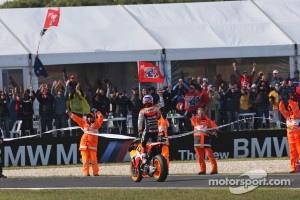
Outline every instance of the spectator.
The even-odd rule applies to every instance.
[[[96,92],[92,97],[91,103],[91,107],[95,108],[101,112],[105,117],[109,117],[108,116],[110,109],[110,100],[107,98],[103,89],[98,88],[96,91]]]
[[[227,90],[225,85],[221,84],[219,87],[218,94],[219,92],[220,97],[219,101],[220,105],[219,114],[220,117],[218,122],[216,122],[220,125],[225,125],[227,122],[226,105],[226,92]]]
[[[269,96],[268,96],[270,92],[270,85],[265,76],[262,76],[262,79],[258,82],[257,87],[257,96],[256,101],[257,111],[257,115],[258,121],[257,119],[258,128],[266,128],[270,128],[269,117]],[[263,119],[265,119],[266,123],[265,127],[264,127],[263,123]]]
[[[246,88],[248,87],[243,86],[241,89],[240,105],[240,108],[239,113],[248,113],[250,110],[251,105],[250,98],[250,91]]]
[[[4,175],[3,172],[3,159],[4,161],[3,157],[4,153],[2,152],[4,152],[4,148],[2,147],[4,147],[3,142],[4,134],[1,128],[0,129],[0,150],[2,153],[0,155],[0,178],[6,178],[8,177]]]
[[[250,96],[250,92],[246,86],[243,86],[240,90],[241,95],[240,98],[240,107],[239,114],[242,114],[249,113],[251,107]],[[244,118],[243,122],[241,119],[243,118],[239,117],[238,120],[239,120],[238,122],[239,126],[239,130],[243,130],[251,128],[250,127],[250,125],[245,118]]]
[[[189,84],[189,92],[185,92],[184,95],[184,109],[193,114],[196,114],[197,109],[202,105],[202,100],[203,100],[201,92],[197,90],[196,92],[195,90],[195,86],[191,84],[190,86]],[[179,127],[180,131],[192,131],[192,126],[190,120],[186,118],[182,118],[184,119],[179,119]],[[182,123],[184,123],[184,128],[182,127]]]
[[[184,103],[184,96],[183,98],[184,93],[189,91],[189,87],[188,84],[185,83],[181,77],[178,81],[178,83],[173,87],[174,95],[172,100],[174,105],[177,105],[178,102],[180,102]]]
[[[36,93],[37,99],[39,103],[39,112],[41,125],[41,129],[42,137],[50,137],[50,134],[45,134],[46,131],[49,131],[53,129],[53,123],[54,115],[53,117],[54,103],[54,97],[47,88],[40,87],[37,91]]]
[[[10,128],[9,129],[11,130],[14,124],[17,119],[19,110],[19,106],[21,101],[20,95],[18,94],[12,93],[12,97],[9,103],[10,122],[10,126],[9,126]]]
[[[69,79],[65,81],[67,82],[65,83],[67,88],[68,92],[73,93],[75,91],[76,87],[76,86],[78,83],[75,79],[75,75],[70,75]]]
[[[19,105],[18,114],[20,120],[21,118],[22,122],[22,127],[21,125],[22,134],[25,134],[25,130],[29,130],[30,132],[30,134],[34,134],[33,125],[33,116],[34,112],[33,108],[33,104],[36,95],[34,91],[33,92],[31,87],[30,90],[26,90],[23,95],[23,97]]]
[[[247,71],[243,71],[243,74],[241,75],[238,70],[237,67],[236,63],[234,62],[233,61],[232,65],[235,72],[239,78],[239,86],[241,87],[247,85],[251,86],[252,84],[253,78],[255,73],[256,63],[253,63],[253,66],[252,71],[250,75],[247,74]]]
[[[219,114],[220,104],[219,99],[220,101],[220,95],[215,89],[213,85],[209,85],[208,88],[208,96],[209,100],[207,105],[206,106],[208,110],[208,115],[210,119],[218,123],[219,121]]]
[[[202,109],[203,107],[205,111],[206,109],[206,105],[207,105],[209,101],[208,92],[208,86],[206,82],[205,81],[202,85],[201,95],[201,99],[200,106]]]
[[[159,97],[159,96],[156,92],[156,91],[155,87],[151,86],[149,89],[149,94],[152,96],[153,100],[153,104],[157,104],[158,103],[160,98]]]
[[[110,112],[113,117],[116,117],[116,112],[117,106],[116,101],[118,96],[118,92],[119,93],[115,87],[110,90],[110,94],[108,98],[109,98],[110,102]]]
[[[173,93],[172,86],[170,85],[168,86],[164,86],[161,91],[163,93],[163,97],[165,104],[165,106],[161,109],[162,113],[166,114],[171,111],[175,109],[175,105],[172,104],[172,98],[174,94]]]
[[[141,90],[141,100],[145,95],[149,94],[149,93],[148,89],[144,88]]]
[[[249,99],[251,106],[249,110],[251,112],[257,114],[257,107],[256,103],[257,97],[257,86],[256,84],[252,84],[250,90],[250,95]],[[255,117],[254,120],[254,129],[257,129],[257,117]]]
[[[7,138],[9,135],[9,125],[10,121],[9,104],[9,99],[8,94],[1,91],[0,94],[0,125],[2,129]]]
[[[202,81],[202,87],[204,84],[208,86],[209,84],[208,78],[203,78]]]
[[[113,92],[117,92],[117,91],[116,87],[113,88],[111,81],[109,79],[105,79],[104,82],[104,83],[106,87],[105,94],[106,92],[106,97],[109,98],[110,98],[110,94]],[[115,91],[112,91],[113,90]]]
[[[215,80],[214,84],[215,88],[219,89],[220,86],[226,86],[227,85],[226,81],[224,81],[221,74],[217,74],[215,78]]]
[[[289,98],[290,100],[290,96],[296,91],[296,89],[292,83],[288,84],[286,80],[282,81],[281,84],[279,83],[277,83],[279,86],[277,91],[279,96],[279,101],[283,101],[287,107],[288,101]]]
[[[284,80],[280,77],[279,76],[279,71],[277,70],[273,70],[273,72],[271,80],[269,81],[270,87],[271,88],[275,88],[275,84],[277,83],[278,84],[282,84],[280,83]]]
[[[259,73],[258,71],[258,76],[255,82],[256,86],[257,84],[261,79],[262,81],[262,77],[264,76],[264,74],[261,70]]]
[[[69,77],[73,79],[71,79],[66,81],[66,90],[64,95],[67,100],[67,109],[72,111],[72,113],[80,117],[83,117],[83,115],[88,113],[90,109],[90,107],[85,99],[85,95],[80,86],[80,83],[74,80],[75,78],[73,75]],[[72,130],[72,135],[78,135],[84,133],[82,132],[84,131],[76,129],[78,130]],[[72,120],[71,121],[71,125],[72,127],[77,126],[77,123]],[[75,89],[74,87],[73,87],[75,83],[76,83]]]
[[[270,119],[276,124],[275,126],[276,128],[280,128],[279,111],[279,98],[277,90],[278,90],[279,86],[279,84],[275,84],[275,88],[271,90],[268,96],[269,96],[270,108],[269,115],[270,113]]]
[[[228,125],[234,122],[233,126],[233,130],[237,130],[238,129],[238,125],[237,123],[238,119],[238,115],[240,106],[240,98],[241,94],[239,89],[238,91],[238,87],[237,84],[235,84],[229,83],[229,88],[225,94],[226,98],[226,105],[227,123]],[[232,130],[232,129],[229,125],[227,129],[228,131]]]
[[[295,87],[299,86],[299,70],[295,70],[294,75],[294,76],[291,80],[293,84]]]
[[[54,120],[55,128],[58,129],[66,128],[67,126],[67,119],[68,117],[65,112],[66,110],[66,99],[64,96],[64,91],[60,90],[63,88],[58,89],[56,93],[55,88],[61,83],[58,81],[54,81],[51,90],[51,94],[54,98]],[[57,136],[60,137],[62,133],[66,136],[70,135],[68,131],[57,131]]]
[[[126,91],[122,91],[124,92],[119,93],[117,98],[116,99],[117,109],[117,113],[116,113],[118,117],[123,117],[127,119],[127,116],[130,105],[130,102],[126,95]],[[118,121],[118,125],[119,127],[122,126],[121,130],[123,131],[119,134],[127,134],[127,132],[126,121]]]
[[[202,81],[202,77],[200,76],[197,77],[197,78],[193,80],[192,78],[192,83],[191,84],[195,86],[195,89],[199,91],[200,90],[201,90]]]
[[[103,89],[98,88],[96,91],[96,93],[92,96],[91,101],[91,106],[92,108],[96,108],[98,110],[107,118],[109,114],[110,108],[110,100],[106,97],[105,92]],[[103,123],[99,130],[99,132],[107,132],[107,125],[108,125],[107,121],[103,121]]]
[[[138,117],[139,113],[142,108],[142,101],[139,97],[139,88],[137,87],[133,87],[131,91],[132,93],[132,94],[129,99],[130,101],[130,106],[129,108],[132,114],[132,118],[133,134],[136,137],[138,137]]]

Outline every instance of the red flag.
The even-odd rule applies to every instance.
[[[151,82],[162,83],[164,82],[164,78],[161,74],[158,66],[153,65],[152,63],[139,61],[138,63],[139,67],[139,82]]]
[[[57,9],[59,10],[48,9],[48,10],[45,21],[44,28],[44,29],[48,29],[51,26],[58,26],[59,21],[60,17],[60,8]]]

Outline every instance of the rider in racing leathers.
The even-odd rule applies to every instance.
[[[149,139],[152,138],[152,142],[156,142],[158,137],[158,113],[160,108],[164,106],[164,102],[163,100],[162,93],[159,93],[160,99],[158,104],[153,105],[153,99],[151,95],[146,95],[143,97],[143,101],[144,107],[139,113],[138,122],[138,128],[139,136],[141,137],[141,141],[142,145],[141,152],[144,158],[145,158],[145,151],[146,145]],[[143,128],[143,122],[144,124],[144,131],[142,130]],[[143,159],[143,163],[146,161]]]

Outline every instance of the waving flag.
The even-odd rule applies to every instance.
[[[36,56],[34,64],[34,72],[37,77],[42,76],[44,76],[46,79],[48,76],[48,74],[44,66],[38,56]]]
[[[158,66],[153,65],[153,64],[148,62],[144,62],[140,61],[139,63],[138,61],[139,71],[139,82],[151,82],[162,83],[164,82],[164,78],[161,74]]]
[[[59,10],[48,9],[48,10],[45,21],[43,29],[41,33],[41,36],[44,35],[44,34],[49,27],[54,26],[58,26],[59,21],[60,17],[60,8],[57,9]]]

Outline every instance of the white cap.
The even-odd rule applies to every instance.
[[[208,79],[207,78],[203,78],[203,82],[204,81],[208,82]]]
[[[252,84],[251,87],[252,88],[256,88],[257,87],[256,84]]]
[[[208,89],[213,89],[214,88],[212,84],[210,84],[209,86],[208,84]]]
[[[278,74],[279,73],[278,70],[274,70],[273,73],[274,75],[274,73]]]

